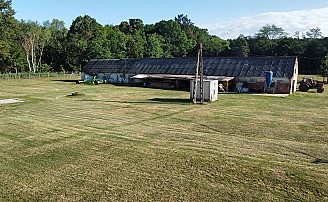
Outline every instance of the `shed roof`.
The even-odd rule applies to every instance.
[[[297,57],[259,57],[237,58],[222,58],[216,57],[214,58],[203,58],[204,75],[209,76],[245,77],[260,77],[265,76],[265,71],[273,71],[274,77],[286,77],[290,78],[293,77],[295,67],[297,67]],[[182,75],[195,75],[196,58],[170,58],[148,59],[144,59],[97,59],[91,60],[82,68],[82,72],[94,75],[101,73],[123,73],[135,75],[140,74],[159,74]]]

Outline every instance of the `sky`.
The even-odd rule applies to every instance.
[[[58,19],[64,21],[67,28],[71,25],[74,19],[79,16],[88,15],[96,19],[98,23],[105,25],[110,24],[116,25],[133,18],[138,18],[143,20],[144,24],[153,24],[162,20],[168,20],[173,19],[179,14],[183,14],[188,16],[196,26],[208,29],[209,33],[224,39],[232,39],[236,38],[241,34],[247,36],[251,36],[258,32],[260,28],[268,24],[274,24],[283,29],[292,36],[297,30],[304,33],[310,29],[320,27],[324,36],[328,36],[328,0],[13,0],[12,6],[16,12],[16,19],[30,20],[37,21],[41,23],[47,20]]]

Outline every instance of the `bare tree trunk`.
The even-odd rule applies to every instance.
[[[31,43],[27,36],[24,36],[22,40],[22,46],[25,52],[26,58],[26,60],[28,64],[28,69],[31,73],[32,69],[31,68],[30,55]]]
[[[34,47],[32,47],[31,52],[31,61],[34,74],[36,71],[35,62],[35,58]]]
[[[40,54],[38,62],[38,66],[40,71],[41,71],[42,59],[44,47],[44,44],[41,48],[41,50],[39,54]]]
[[[31,45],[32,49],[31,50],[32,63],[33,71],[35,74],[37,70],[37,54],[36,52],[38,44],[37,39],[37,37],[35,33],[34,33],[32,38]]]
[[[32,71],[31,67],[31,63],[29,59],[29,55],[30,54],[26,53],[26,59],[28,63],[28,67],[30,72]]]

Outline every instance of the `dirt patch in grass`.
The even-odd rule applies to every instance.
[[[0,99],[0,105],[3,104],[8,104],[12,103],[23,102],[22,100],[18,99]]]

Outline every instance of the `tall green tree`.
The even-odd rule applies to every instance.
[[[322,35],[321,28],[317,27],[315,28],[313,28],[306,32],[306,36],[313,39],[318,39],[322,38]]]
[[[111,57],[109,58],[123,58],[127,57],[126,51],[127,51],[126,47],[127,39],[126,35],[120,30],[119,26],[106,25],[104,28],[104,33],[107,47],[109,50],[111,54]]]
[[[36,22],[30,21],[24,22],[26,21],[21,21],[20,24],[22,34],[21,37],[21,45],[25,52],[26,59],[28,66],[28,70],[31,72],[36,72],[38,69],[38,59],[39,53],[38,55],[40,44],[40,39],[42,35],[42,29],[40,25]]]
[[[142,20],[140,19],[130,19],[128,25],[127,32],[127,39],[126,43],[127,53],[127,57],[132,58],[143,58],[145,54],[145,50],[147,42],[144,30],[144,25]]]
[[[19,33],[18,29],[19,29],[17,20],[14,18],[15,12],[12,7],[12,0],[0,0],[0,72],[5,72],[10,71],[11,68],[15,66],[15,60],[17,60],[18,59],[14,57],[19,55],[14,53],[17,47],[17,39],[16,35]]]
[[[66,45],[66,39],[68,31],[66,27],[64,22],[57,19],[53,19],[50,24],[49,28],[48,29],[50,33],[50,38],[48,43],[46,43],[44,50],[44,54],[43,61],[47,64],[51,66],[53,71],[57,71],[55,72],[61,71],[66,62],[66,57],[65,53]]]
[[[196,45],[198,41],[197,40],[199,36],[197,34],[198,29],[197,31],[196,25],[195,27],[194,24],[191,19],[189,19],[187,15],[180,14],[176,17],[175,17],[174,21],[180,24],[181,28],[186,34],[188,39],[191,39],[194,43],[194,45]]]
[[[145,56],[149,58],[160,58],[164,56],[164,52],[162,46],[163,46],[162,44],[164,40],[163,37],[155,33],[148,36],[146,50],[146,54]]]
[[[288,34],[284,31],[284,29],[273,24],[271,25],[270,26],[269,24],[264,26],[255,34],[255,38],[250,38],[249,41],[250,48],[251,52],[253,55],[266,56],[273,56],[278,54],[275,52],[277,44],[277,40],[279,39],[286,38]]]
[[[229,42],[218,37],[214,35],[210,35],[207,37],[207,41],[206,39],[203,44],[205,48],[205,56],[218,57],[220,56],[220,53],[228,49],[229,47]]]
[[[174,20],[180,24],[183,25],[192,25],[195,23],[192,23],[191,19],[189,19],[187,15],[181,14],[179,14]]]
[[[327,46],[324,45],[323,40],[319,39],[318,39],[306,38],[308,39],[304,39],[304,54],[300,56],[304,58],[301,60],[302,64],[302,69],[307,70],[306,73],[313,73],[317,74],[320,67],[322,63],[322,58],[323,58],[327,55],[328,51]]]
[[[288,34],[285,32],[283,28],[279,27],[274,24],[270,25],[269,24],[264,26],[263,26],[256,35],[256,37],[261,38],[263,38],[271,40],[287,37]]]
[[[25,52],[26,60],[28,65],[29,71],[35,72],[38,71],[42,71],[42,56],[43,58],[44,49],[46,45],[49,41],[51,36],[51,33],[49,29],[50,25],[50,21],[46,21],[43,25],[40,25],[36,22],[30,21],[24,22],[26,21],[22,21],[20,22],[21,32],[21,45]]]
[[[37,50],[38,58],[37,64],[40,72],[41,71],[45,70],[43,68],[42,62],[45,46],[48,44],[51,37],[51,32],[50,28],[51,24],[49,21],[45,21],[41,27],[40,28],[39,38]]]
[[[103,27],[93,18],[87,15],[84,16],[80,16],[75,19],[69,29],[66,40],[67,42],[67,50],[66,59],[68,70],[80,70],[82,66],[84,66],[90,59],[99,58],[104,58],[109,55],[108,50],[104,50],[103,37]]]
[[[324,60],[323,61],[319,72],[323,77],[324,79],[326,76],[327,82],[328,84],[328,55],[326,55]]]
[[[145,36],[139,31],[137,31],[133,33],[135,34],[128,34],[127,37],[127,41],[126,45],[127,49],[127,57],[132,58],[142,58],[144,57],[146,42]]]
[[[249,45],[247,39],[244,35],[240,35],[237,39],[231,41],[230,45],[231,51],[232,52],[234,56],[243,57],[248,57],[250,53],[250,50]]]
[[[191,41],[192,40],[188,40],[186,33],[182,30],[180,25],[178,22],[171,20],[165,21],[163,20],[155,24],[155,28],[156,32],[164,38],[164,42],[163,43],[165,44],[164,49],[164,53],[166,53],[168,57],[172,56],[173,57],[185,57],[190,49],[192,49],[193,45]]]
[[[304,54],[305,49],[304,45],[303,40],[296,38],[297,39],[289,37],[287,38],[285,38],[277,39],[276,44],[274,51],[276,55],[281,56],[300,56]]]

